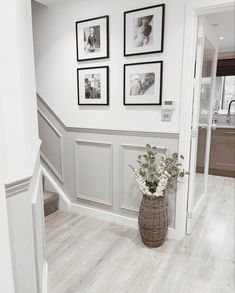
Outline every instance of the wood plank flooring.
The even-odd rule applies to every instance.
[[[208,204],[192,234],[181,241],[169,240],[161,247],[152,249],[146,248],[141,242],[137,231],[132,229],[85,216],[59,211],[46,217],[46,238],[47,256],[49,268],[48,293],[188,293],[234,293],[234,212],[235,180],[231,178],[209,176],[209,189]]]

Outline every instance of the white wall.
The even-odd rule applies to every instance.
[[[37,3],[33,3],[33,19],[36,71],[36,77],[37,91],[67,126],[90,128],[118,129],[163,132],[178,132],[181,82],[181,71],[184,23],[184,0],[171,1],[149,0],[134,0],[130,1],[122,0],[102,0],[98,1],[92,0],[68,0],[52,4],[47,8]],[[123,64],[159,60],[164,60],[163,79],[163,99],[176,99],[176,109],[174,113],[172,122],[161,122],[161,106],[123,106]],[[158,4],[158,3],[166,2],[165,32],[164,53],[143,56],[129,57],[123,57],[123,12],[134,9]],[[110,59],[106,60],[81,62],[76,61],[75,21],[85,19],[110,14]],[[76,71],[77,67],[97,66],[106,65],[110,66],[110,106],[95,107],[77,106],[77,92]]]
[[[15,292],[32,293],[39,293],[38,271],[36,267],[37,263],[42,263],[42,256],[35,247],[37,243],[40,245],[43,241],[43,236],[39,239],[35,237],[37,228],[34,224],[32,208],[37,209],[37,223],[42,223],[43,217],[42,212],[39,217],[39,205],[33,204],[33,196],[40,198],[40,185],[36,184],[40,180],[39,149],[40,143],[38,135],[35,78],[32,35],[31,0],[9,0],[1,3],[0,16],[0,34],[1,38],[0,53],[0,156],[0,231],[1,235],[0,268],[0,292],[11,293]]]
[[[5,166],[5,146],[2,139],[5,135],[3,127],[2,114],[1,99],[0,101],[0,136],[1,140],[0,147],[0,160],[1,164],[0,171],[0,231],[1,235],[0,264],[0,292],[4,292],[8,293],[14,292],[13,274],[11,260],[10,243],[9,234],[9,230],[7,214],[6,196],[5,192],[4,183],[4,177],[5,168],[2,168],[2,166]]]
[[[9,182],[18,178],[32,169],[32,160],[38,140],[38,136],[36,116],[35,81],[33,52],[31,14],[31,0],[11,0],[4,2],[0,12],[0,33],[1,37],[0,56],[0,88],[3,113],[2,119],[5,126],[5,138],[7,163],[6,170],[6,181]]]

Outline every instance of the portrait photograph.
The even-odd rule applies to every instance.
[[[98,26],[92,26],[84,28],[84,52],[86,52],[88,54],[96,53],[100,52],[100,25],[96,25]]]
[[[156,53],[163,52],[164,30],[164,16],[165,4],[158,5],[129,11],[124,13],[124,56],[129,56],[143,54]]]
[[[161,105],[162,97],[162,77],[163,61],[158,61],[156,62],[150,62],[130,64],[124,64],[124,105]]]
[[[100,66],[102,67],[82,68],[77,69],[77,76],[78,98],[78,105],[109,105],[109,66]]]
[[[100,17],[87,20],[77,21],[76,24],[76,43],[77,57],[77,61],[108,58],[109,56],[109,16]]]

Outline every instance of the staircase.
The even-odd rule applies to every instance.
[[[44,202],[44,215],[45,217],[58,210],[59,208],[59,195],[55,192],[45,190],[45,177],[43,174],[42,179],[43,184]]]
[[[44,191],[44,215],[45,217],[54,212],[58,210],[59,208],[59,197],[57,193],[48,191]]]

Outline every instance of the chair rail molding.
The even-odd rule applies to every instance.
[[[38,142],[35,148],[35,150],[31,162],[30,160],[30,165],[27,171],[17,176],[7,178],[4,185],[5,185],[6,197],[10,197],[21,193],[28,190],[30,186],[32,179],[35,167],[35,165],[37,161],[37,157],[38,157],[41,144],[41,140],[38,140]]]
[[[63,129],[68,132],[90,133],[105,134],[119,135],[134,136],[139,135],[137,136],[146,137],[156,137],[156,134],[160,137],[164,138],[165,137],[169,138],[178,139],[179,135],[179,133],[173,132],[156,132],[145,130],[145,131],[133,129],[119,129],[97,128],[89,128],[69,126],[65,124],[65,122],[61,120],[59,116],[55,113],[42,97],[37,93],[38,104],[38,108],[41,113],[43,112],[40,109],[40,104],[43,105],[50,115],[52,115],[58,122]]]

